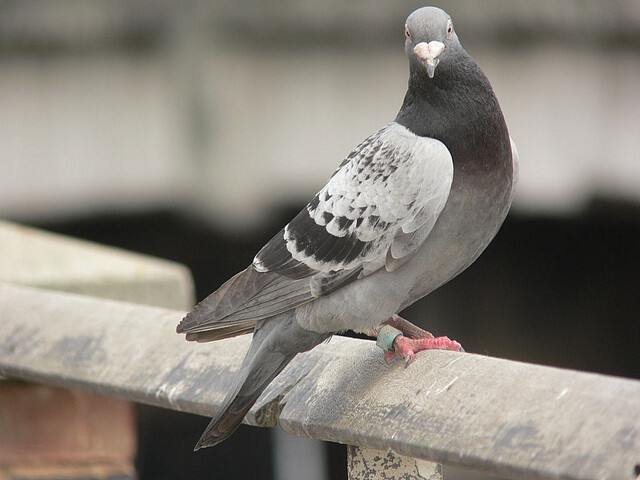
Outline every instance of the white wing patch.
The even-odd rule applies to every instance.
[[[371,136],[350,154],[306,209],[314,224],[324,229],[326,238],[317,234],[302,241],[294,221],[283,230],[286,248],[293,259],[318,272],[326,273],[361,268],[365,275],[387,264],[388,269],[397,268],[399,260],[414,252],[430,232],[448,197],[453,177],[453,163],[448,149],[438,140],[417,136],[394,121]],[[344,243],[344,247],[327,248],[327,242],[340,242]]]

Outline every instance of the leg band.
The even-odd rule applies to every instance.
[[[402,335],[401,331],[389,325],[384,325],[377,335],[376,345],[385,351],[394,352],[393,342],[398,335]]]

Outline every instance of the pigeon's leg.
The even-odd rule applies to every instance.
[[[421,329],[401,317],[395,315],[378,331],[377,344],[384,350],[386,362],[398,356],[404,358],[406,365],[412,362],[416,353],[423,350],[436,349],[458,351],[465,351],[457,341],[452,340],[445,336],[441,337],[434,337],[431,333]]]
[[[415,339],[424,338],[434,338],[433,334],[427,331],[422,329],[405,319],[396,314],[394,314],[389,320],[384,323],[385,325],[389,325],[401,331],[404,336]]]

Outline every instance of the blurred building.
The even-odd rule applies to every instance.
[[[346,154],[364,138],[395,117],[405,92],[408,68],[404,50],[403,24],[407,15],[422,4],[414,2],[261,1],[238,2],[170,1],[5,0],[0,6],[0,216],[184,262],[193,270],[200,299],[238,270],[245,267],[259,247],[311,198]],[[461,41],[491,79],[521,157],[520,183],[512,214],[491,247],[468,272],[412,307],[407,316],[435,332],[459,339],[469,351],[640,378],[640,295],[640,25],[640,4],[636,1],[448,1],[437,3],[452,15]],[[290,465],[269,458],[269,432],[243,429],[221,449],[192,456],[191,445],[208,420],[144,408],[140,410],[140,474],[142,478],[216,478],[250,478],[254,471],[278,470],[282,479]],[[304,459],[304,451],[281,437],[274,444]],[[221,462],[234,463],[227,474]],[[339,471],[345,463],[329,461]]]
[[[4,110],[0,120],[0,166],[0,210],[7,218],[61,218],[108,210],[138,210],[158,206],[184,209],[232,228],[249,228],[280,206],[305,201],[358,142],[394,117],[404,94],[407,72],[402,33],[404,18],[417,2],[185,2],[7,1],[0,6],[0,103]],[[562,213],[581,211],[595,196],[640,202],[640,138],[637,119],[640,105],[640,8],[636,2],[569,1],[565,2],[481,2],[450,1],[441,4],[453,15],[461,40],[489,76],[498,95],[522,161],[521,181],[515,207],[518,211]]]

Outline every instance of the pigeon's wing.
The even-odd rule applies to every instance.
[[[292,280],[274,273],[260,273],[250,266],[230,279],[218,289],[195,306],[193,310],[186,315],[177,327],[177,333],[186,333],[186,340],[204,342],[221,339],[252,332],[258,320],[276,315],[312,299],[308,279]]]
[[[432,229],[448,198],[453,176],[453,165],[450,153],[440,141],[416,135],[394,121],[363,141],[342,163],[327,183],[307,206],[257,253],[252,266],[238,274],[197,306],[179,325],[178,330],[189,334],[188,339],[207,341],[250,331],[258,320],[272,316],[327,294],[348,283],[383,268],[394,270],[410,259]]]
[[[412,255],[430,232],[447,200],[453,177],[453,165],[450,153],[440,141],[416,135],[394,121],[368,138],[355,149],[339,167],[326,185],[300,213],[256,255],[253,265],[258,272],[274,272],[291,279],[310,278],[313,296],[326,294],[346,283],[385,267],[389,270],[395,269]]]

